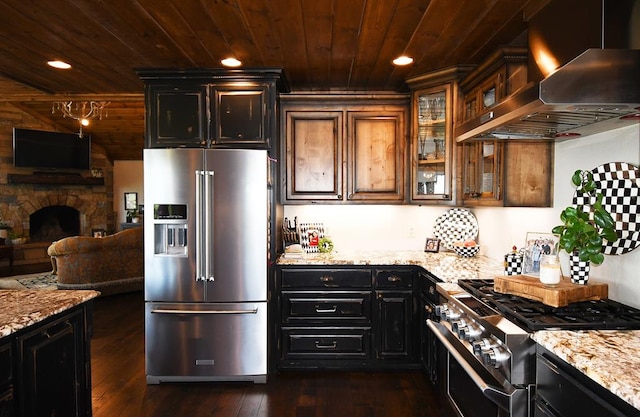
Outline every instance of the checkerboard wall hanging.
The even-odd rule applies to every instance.
[[[602,253],[612,255],[619,255],[632,251],[640,245],[640,223],[638,203],[640,192],[640,170],[636,166],[622,162],[612,162],[598,166],[592,170],[593,178],[598,192],[603,195],[602,205],[612,216],[615,222],[615,229],[619,238],[615,243],[605,242]],[[595,202],[595,198],[576,190],[573,200],[573,204],[589,214],[593,211],[591,207]]]

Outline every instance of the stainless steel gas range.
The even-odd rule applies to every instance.
[[[493,288],[493,280],[458,280],[463,291],[449,291],[439,284],[438,291],[444,302],[435,307],[435,315],[425,322],[440,342],[440,350],[438,370],[441,390],[453,416],[462,417],[528,417],[533,415],[532,411],[536,377],[535,373],[536,347],[529,334],[537,330],[548,329],[640,329],[640,310],[609,300],[589,301],[571,304],[567,307],[555,308],[520,297],[497,293]]]

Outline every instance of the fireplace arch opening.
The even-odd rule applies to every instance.
[[[46,241],[50,242],[64,238],[64,237],[80,235],[80,214],[78,210],[72,207],[59,205],[53,205],[39,209],[30,215],[30,242],[37,242]]]

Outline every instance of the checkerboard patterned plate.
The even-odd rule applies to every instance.
[[[604,242],[603,254],[618,255],[632,251],[640,245],[640,223],[638,201],[640,193],[640,170],[636,166],[622,162],[612,162],[595,167],[592,172],[598,191],[603,194],[603,207],[610,212],[615,221],[615,228],[619,238],[615,243]],[[591,206],[595,201],[577,190],[573,199],[573,204],[577,207],[581,207],[586,212],[591,212]]]
[[[469,211],[462,208],[453,208],[438,217],[435,222],[434,231],[435,237],[441,240],[441,244],[448,250],[452,250],[455,242],[470,240],[476,240],[478,233],[478,224],[474,215]]]

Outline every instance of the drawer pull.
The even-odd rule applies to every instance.
[[[337,305],[333,305],[333,307],[329,308],[322,308],[318,305],[316,305],[315,310],[318,313],[335,313],[337,310]]]
[[[323,283],[325,287],[334,287],[338,286],[332,281],[334,281],[334,277],[329,275],[323,275],[325,276],[321,276],[320,279]]]
[[[325,344],[319,341],[315,341],[315,347],[318,349],[336,349],[337,347],[337,343],[338,342],[334,341],[330,344]]]
[[[393,282],[391,283],[398,282],[402,281],[402,278],[394,275],[392,276],[390,276],[387,278],[388,282]]]

